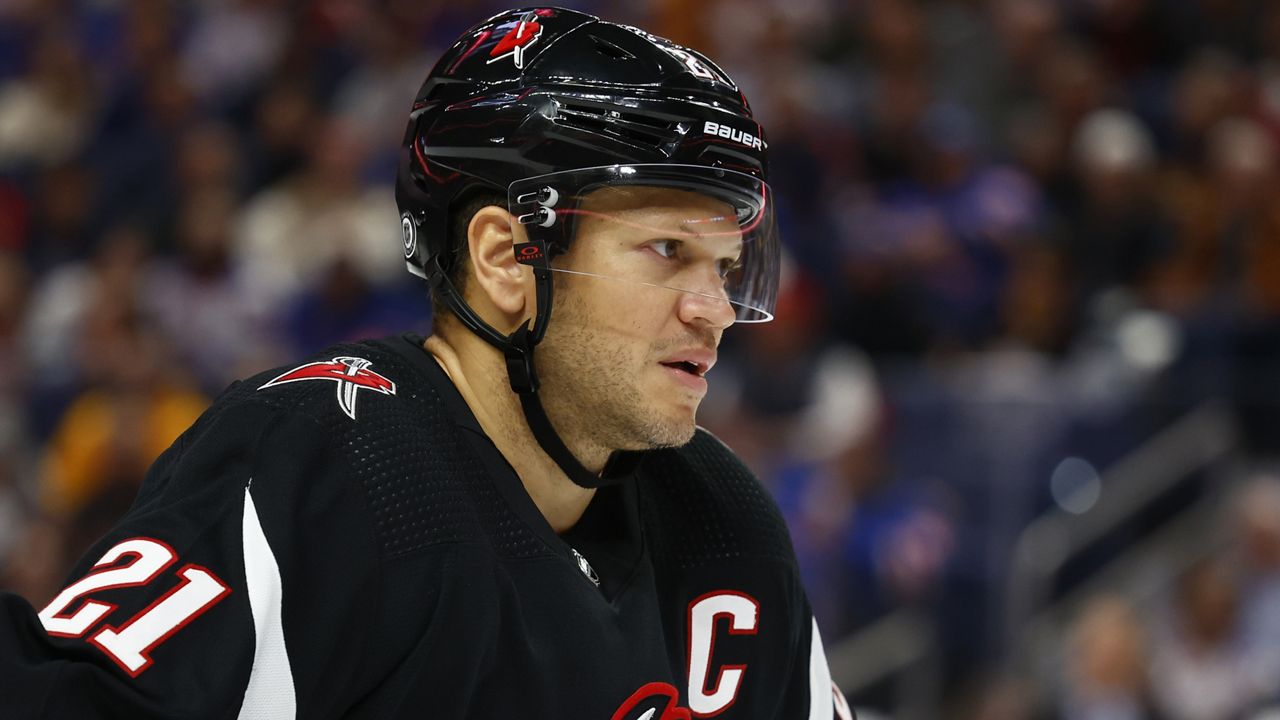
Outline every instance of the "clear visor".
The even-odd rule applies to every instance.
[[[548,267],[555,272],[629,282],[694,295],[712,305],[727,305],[735,322],[764,322],[772,319],[778,288],[780,246],[770,188],[765,182],[742,172],[705,166],[640,164],[600,167],[558,172],[517,181],[509,187],[509,210],[517,216],[531,239],[552,245],[571,237],[566,254],[553,259]]]

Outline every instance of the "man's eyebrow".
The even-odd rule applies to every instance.
[[[727,230],[706,232],[702,232],[690,225],[730,220],[732,218],[722,215],[704,218],[695,218],[681,221],[677,227],[689,235],[696,239],[701,239],[709,237],[717,237],[736,236],[741,238],[742,230],[736,226],[736,221],[734,230]]]
[[[726,243],[723,249],[725,255],[736,259],[741,257],[744,250],[744,244],[741,231],[724,232],[699,233],[687,227],[687,220],[686,223],[681,223],[679,227],[683,230],[688,233],[688,239],[695,240],[705,240],[709,238],[715,238],[717,239],[732,235],[736,237],[736,241],[730,244]]]

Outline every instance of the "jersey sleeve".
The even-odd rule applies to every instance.
[[[807,648],[807,657],[799,657],[795,665],[797,676],[802,676],[804,680],[798,679],[792,684],[798,687],[804,696],[808,715],[800,714],[799,708],[792,709],[784,717],[806,717],[810,720],[855,720],[855,715],[838,687],[832,680],[821,636],[816,620],[808,614],[808,623],[800,626],[806,630],[801,647]]]
[[[367,637],[364,608],[375,600],[377,564],[361,495],[346,477],[344,462],[311,419],[260,403],[241,403],[211,410],[155,462],[132,509],[74,568],[63,591],[41,609],[10,593],[0,593],[0,705],[6,718],[276,718],[325,716],[360,684],[360,656]]]

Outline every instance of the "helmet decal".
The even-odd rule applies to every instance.
[[[708,81],[723,82],[722,78],[712,71],[709,66],[696,56],[691,53],[677,48],[669,47],[663,47],[666,51],[681,60],[694,76]]]
[[[402,236],[405,258],[410,259],[415,255],[417,247],[417,230],[416,225],[410,213],[406,212],[402,214]]]
[[[490,53],[489,64],[508,58],[512,58],[516,68],[521,69],[525,68],[524,55],[525,50],[536,42],[542,34],[543,26],[537,22],[538,17],[549,11],[531,11],[512,24],[507,32],[499,41]]]

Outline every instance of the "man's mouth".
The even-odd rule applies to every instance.
[[[716,351],[699,348],[691,348],[672,353],[660,361],[661,365],[702,379],[716,362]]]
[[[674,362],[666,362],[660,363],[665,366],[682,371],[694,376],[701,377],[705,374],[705,369],[696,363],[689,361],[676,361]]]

